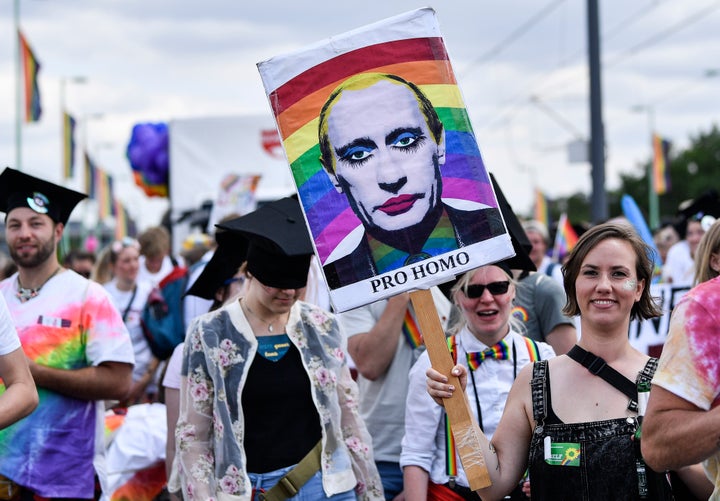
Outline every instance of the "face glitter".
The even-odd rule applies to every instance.
[[[627,279],[623,284],[623,289],[628,291],[633,290],[635,289],[637,285],[637,281],[634,279]]]

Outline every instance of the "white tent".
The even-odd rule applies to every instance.
[[[170,179],[169,184],[172,221],[176,221],[184,212],[200,208],[204,201],[217,201],[223,181],[230,175],[243,175],[256,174],[261,176],[255,196],[259,201],[275,199],[295,193],[295,187],[272,115],[257,115],[176,119],[169,123]],[[178,224],[173,227],[173,249],[177,250],[190,229],[189,224]]]

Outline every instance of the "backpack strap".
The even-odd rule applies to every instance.
[[[628,410],[638,412],[638,390],[636,384],[614,369],[605,362],[605,360],[585,350],[576,344],[567,354],[573,360],[587,368],[592,374],[602,378],[612,386],[626,395],[630,400],[628,406]]]
[[[554,262],[551,262],[547,267],[545,273],[547,276],[552,277],[553,272],[558,263]]]
[[[530,383],[531,387],[531,391],[533,411],[533,417],[537,425],[541,426],[547,416],[547,404],[545,396],[545,392],[548,370],[548,364],[547,360],[544,360],[533,363],[533,375]]]

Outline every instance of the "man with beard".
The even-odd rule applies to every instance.
[[[0,211],[6,213],[6,239],[11,257],[18,268],[17,272],[0,283],[0,290],[7,304],[39,393],[39,405],[33,414],[0,432],[0,473],[16,485],[20,492],[20,500],[44,498],[55,499],[94,499],[96,475],[102,485],[105,479],[103,430],[104,400],[122,400],[129,391],[134,360],[130,338],[120,315],[102,286],[62,267],[58,262],[56,250],[71,212],[84,195],[6,167],[0,177]]]
[[[466,200],[442,200],[442,179],[440,168],[446,161],[446,136],[444,127],[430,101],[416,85],[396,75],[375,73],[362,73],[345,80],[330,95],[320,112],[318,130],[321,163],[337,191],[345,195],[350,206],[364,227],[364,233],[353,232],[334,251],[324,268],[329,284],[333,289],[473,244],[504,233],[505,229],[498,209]]]

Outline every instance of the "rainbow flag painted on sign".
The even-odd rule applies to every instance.
[[[22,65],[24,100],[25,122],[35,122],[39,121],[42,112],[38,80],[38,74],[41,66],[34,54],[22,32],[18,29],[19,51],[20,61]]]
[[[336,191],[319,161],[320,153],[318,142],[318,116],[321,108],[332,91],[343,81],[356,74],[374,72],[397,75],[417,85],[431,101],[445,127],[446,161],[442,169],[443,183],[443,197],[471,200],[497,206],[464,103],[452,70],[446,49],[436,24],[423,19],[411,27],[425,24],[431,27],[425,31],[435,36],[414,36],[395,27],[369,34],[367,45],[351,50],[335,51],[334,58],[319,50],[316,56],[317,64],[305,70],[286,65],[281,70],[265,68],[274,63],[273,58],[259,65],[277,124],[308,220],[321,262],[325,262],[332,251],[347,234],[347,228],[356,228],[361,224],[351,209],[345,197]],[[429,9],[419,9],[417,19],[432,13],[432,22],[435,14]],[[308,58],[296,58],[306,64]]]
[[[331,300],[337,311],[343,311],[408,290],[421,289],[472,268],[508,257],[512,252],[508,232],[500,220],[497,202],[432,8],[422,8],[347,32],[292,53],[280,55],[257,64],[296,185],[303,211],[330,289]],[[381,274],[386,279],[397,276],[399,287],[378,289],[374,283]],[[346,144],[331,144],[331,137],[345,134]],[[344,174],[339,175],[334,169],[336,158],[341,158]],[[437,215],[439,220],[432,229],[427,222]],[[445,227],[453,233],[435,233]],[[466,229],[473,233],[466,238],[462,234]],[[422,270],[428,265],[431,276]]]

